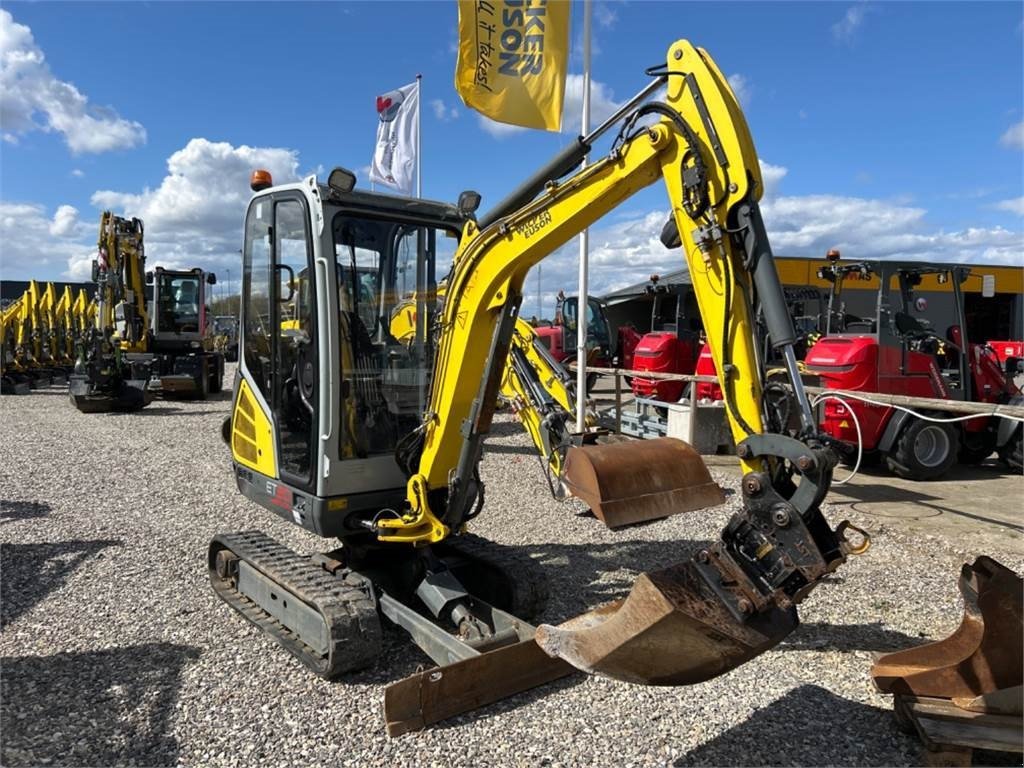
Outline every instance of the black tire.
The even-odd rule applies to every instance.
[[[211,379],[209,387],[209,392],[213,394],[220,393],[223,388],[223,376],[224,370],[223,365],[224,361],[224,357],[218,357],[213,367],[214,369],[211,375]]]
[[[890,470],[900,477],[916,481],[936,479],[944,474],[956,463],[959,440],[957,430],[951,424],[930,422],[915,418],[910,420],[898,438],[894,447],[887,458],[887,464]]]
[[[989,429],[984,432],[971,435],[964,433],[958,457],[959,462],[966,465],[978,465],[994,453],[996,449],[996,434]]]
[[[1018,473],[1024,471],[1024,425],[1019,425],[1013,435],[1004,445],[999,447],[998,451],[1000,460],[1011,470]]]
[[[196,399],[202,400],[206,400],[210,392],[210,374],[208,365],[203,365],[203,361],[200,361],[200,367],[203,369],[200,374],[197,381],[198,389],[196,395]]]

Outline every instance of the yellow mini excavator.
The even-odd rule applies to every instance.
[[[720,675],[780,643],[798,624],[796,605],[868,540],[846,521],[833,530],[820,511],[837,457],[819,432],[792,353],[796,338],[757,203],[764,189],[757,157],[743,114],[725,78],[707,53],[681,40],[670,47],[665,64],[649,69],[650,84],[589,135],[580,138],[484,216],[476,217],[479,195],[465,192],[456,205],[358,192],[354,174],[338,167],[323,185],[315,178],[275,187],[266,171],[256,171],[244,228],[241,354],[229,430],[237,487],[248,497],[318,536],[341,539],[341,547],[312,558],[301,557],[259,531],[217,535],[207,553],[212,584],[218,595],[317,673],[327,678],[371,664],[380,654],[381,621],[397,624],[440,666],[390,685],[384,696],[389,733],[403,733],[578,670],[642,684],[681,685]],[[484,510],[484,484],[477,469],[494,412],[529,268],[641,189],[661,180],[672,212],[661,237],[666,246],[683,249],[717,370],[742,470],[742,507],[722,530],[721,540],[684,563],[640,576],[628,598],[557,627],[528,625],[546,596],[543,575],[530,558],[465,532],[470,521]],[[646,449],[631,497],[694,454],[684,442],[666,439],[605,445],[570,445],[565,452],[567,472],[597,495],[608,466],[636,462],[638,446]],[[784,431],[783,415],[761,397],[764,379],[753,318],[757,306],[790,379],[801,427],[795,435]],[[416,343],[402,344],[384,326],[400,299],[399,271],[406,279],[415,271]],[[457,242],[442,302],[437,302],[435,267],[443,243]],[[619,127],[609,153],[578,170],[597,138]],[[312,276],[298,292],[296,274]]]
[[[170,270],[158,267],[152,272],[145,271],[144,230],[141,219],[126,219],[105,211],[101,216],[97,260],[93,262],[93,279],[98,288],[93,322],[80,339],[78,360],[68,385],[71,402],[81,412],[134,411],[147,406],[156,392],[204,397],[210,392],[220,392],[224,367],[224,354],[215,350],[206,315],[205,289],[215,283],[215,276],[200,269]]]

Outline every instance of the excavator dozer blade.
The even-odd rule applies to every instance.
[[[145,408],[153,400],[153,393],[148,389],[146,380],[129,380],[122,382],[120,386],[102,390],[93,387],[89,382],[87,377],[72,375],[69,382],[69,398],[78,411],[85,413],[130,412]]]
[[[698,683],[725,673],[777,644],[799,625],[796,609],[774,607],[746,621],[740,621],[729,611],[693,563],[689,562],[641,575],[626,598],[573,619],[557,627],[542,625],[537,630],[536,641],[549,655],[558,657],[586,672],[624,681],[649,685],[678,685]]]
[[[563,661],[548,657],[530,637],[519,642],[441,667],[423,671],[388,686],[384,693],[384,710],[389,736],[396,737],[495,702],[574,673],[575,669]]]
[[[572,447],[568,452],[562,479],[570,493],[588,504],[596,516],[610,528],[614,528],[714,506],[724,503],[724,493],[714,481],[699,454],[685,442],[674,438],[658,438]]]
[[[943,640],[881,656],[874,665],[870,674],[881,692],[952,699],[976,700],[1006,689],[1019,688],[1024,680],[1022,661],[1024,654],[1024,621],[1022,617],[1022,600],[1024,596],[1024,581],[1011,570],[989,557],[980,555],[973,564],[965,564],[961,571],[959,587],[964,599],[964,615],[958,630]]]

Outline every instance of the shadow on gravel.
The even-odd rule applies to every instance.
[[[224,413],[223,409],[188,410],[177,407],[148,407],[132,414],[135,416],[169,416],[182,417],[206,415],[213,413]]]
[[[497,443],[487,442],[484,448],[484,454],[513,454],[529,456],[538,456],[537,450],[533,446],[511,445]]]
[[[0,585],[0,628],[4,628],[45,598],[51,592],[61,587],[69,576],[87,559],[98,554],[108,547],[122,544],[117,540],[96,540],[25,544],[0,544],[0,571],[3,575]]]
[[[820,623],[811,623],[801,624],[796,631],[778,646],[778,650],[812,650],[845,652],[858,651],[877,651],[888,652],[902,649],[928,642],[927,638],[921,636],[915,637],[895,630],[887,629],[879,622],[865,624],[835,625]]]
[[[815,685],[801,685],[764,708],[756,711],[740,724],[692,750],[677,761],[675,766],[776,765],[803,766],[890,766],[919,764],[919,745],[897,729],[892,712],[845,699]]]
[[[529,545],[522,548],[538,561],[547,577],[551,595],[548,609],[543,612],[540,618],[544,623],[558,623],[604,603],[627,595],[640,572],[663,568],[686,561],[698,551],[710,545],[711,541],[683,539],[672,541],[627,540],[610,543],[589,543],[573,545],[551,544]]]
[[[52,510],[49,504],[36,501],[20,501],[0,500],[0,524],[16,521],[46,517]]]
[[[123,765],[156,766],[175,765],[178,761],[178,742],[169,732],[180,685],[181,670],[188,661],[199,657],[198,650],[190,646],[156,643],[84,653],[72,653],[41,657],[7,657],[0,660],[3,667],[0,729],[3,733],[0,761],[4,766],[34,766],[48,764],[71,766],[100,766]]]

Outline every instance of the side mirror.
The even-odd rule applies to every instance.
[[[982,296],[985,298],[994,298],[996,291],[996,286],[995,275],[991,274],[982,275]]]
[[[93,260],[91,266],[91,281],[95,283],[98,282],[99,272],[99,265],[97,260]]]
[[[152,285],[153,281],[154,275],[152,271],[147,271],[145,274],[145,281],[146,285]]]
[[[206,276],[206,280],[207,284],[211,285],[216,285],[216,281],[217,282],[215,273],[210,272]]]

